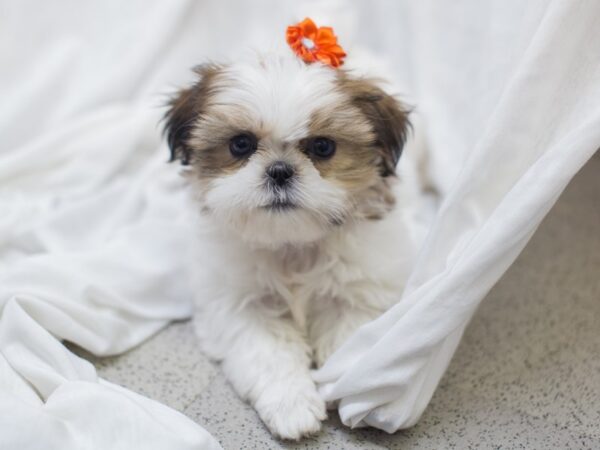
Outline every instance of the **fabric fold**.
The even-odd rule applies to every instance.
[[[517,256],[569,181],[600,146],[600,105],[589,100],[600,97],[600,57],[593,43],[600,41],[600,31],[594,24],[594,17],[599,17],[600,7],[595,3],[576,4],[556,2],[550,5],[512,77],[474,150],[470,153],[442,205],[399,304],[375,321],[362,327],[314,376],[325,399],[330,402],[338,402],[342,422],[351,426],[371,425],[391,432],[414,425],[427,405],[457,346],[464,329],[479,303]],[[574,27],[578,30],[566,37],[564,31]]]

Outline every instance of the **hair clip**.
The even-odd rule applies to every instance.
[[[343,64],[343,60],[346,56],[344,50],[337,43],[337,39],[331,27],[317,27],[313,21],[309,18],[305,18],[304,20],[295,25],[289,26],[286,31],[286,41],[295,53],[306,63],[312,63],[318,61],[331,67],[336,68]]]

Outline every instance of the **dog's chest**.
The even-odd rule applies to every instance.
[[[304,327],[311,313],[315,306],[324,302],[333,302],[345,299],[345,290],[353,283],[365,276],[358,261],[354,260],[348,253],[330,246],[310,246],[299,248],[287,248],[260,258],[265,263],[260,269],[262,273],[256,278],[265,283],[261,288],[265,290],[272,301],[281,303],[289,312],[299,326]]]
[[[287,248],[272,254],[268,261],[273,283],[271,287],[278,291],[285,290],[284,297],[290,296],[289,300],[297,303],[313,296],[320,291],[324,280],[332,277],[334,269],[334,258],[320,247]]]

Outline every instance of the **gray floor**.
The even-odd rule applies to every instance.
[[[190,323],[174,324],[140,347],[122,356],[94,361],[103,377],[172,406],[201,424],[219,440],[225,449],[269,449],[290,448],[331,449],[558,448],[600,448],[600,158],[597,154],[575,178],[519,258],[486,298],[471,323],[443,381],[419,424],[411,429],[391,435],[375,430],[351,430],[344,428],[336,417],[329,418],[320,436],[292,444],[283,444],[271,438],[252,410],[238,399],[215,366],[197,351]]]

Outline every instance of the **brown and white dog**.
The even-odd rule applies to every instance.
[[[166,132],[173,160],[181,160],[199,210],[197,267],[193,270],[197,285],[197,329],[204,351],[222,362],[223,371],[238,393],[252,404],[268,428],[280,438],[295,439],[317,431],[327,412],[309,372],[313,366],[320,366],[357,328],[381,314],[400,297],[414,252],[413,240],[404,227],[402,183],[395,171],[409,127],[407,108],[372,81],[319,64],[307,65],[291,54],[265,54],[223,65],[210,64],[197,67],[198,82],[176,94],[166,115]]]

